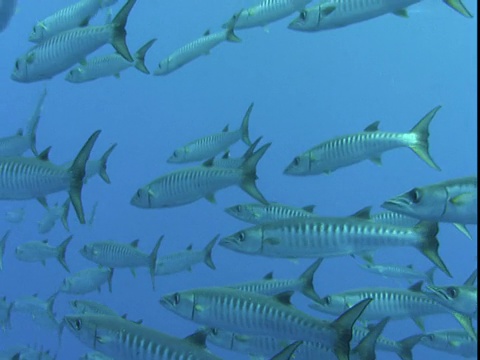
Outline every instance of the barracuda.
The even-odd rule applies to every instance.
[[[439,242],[436,236],[438,232],[438,227],[437,223],[422,222],[414,227],[401,227],[375,223],[369,220],[362,219],[358,217],[328,218],[324,217],[308,218],[299,218],[254,226],[238,232],[221,240],[219,244],[234,251],[270,257],[287,258],[324,258],[356,254],[365,255],[384,247],[404,247],[408,246],[416,248],[445,273],[450,277],[452,276],[438,253]]]
[[[92,134],[77,155],[70,168],[66,169],[64,167],[56,165],[47,160],[50,147],[36,158],[16,157],[10,157],[0,158],[0,200],[23,200],[37,198],[42,199],[43,204],[45,201],[44,196],[61,191],[68,190],[71,201],[81,224],[85,223],[84,213],[81,198],[81,193],[85,171],[85,166],[87,162],[94,144],[100,133],[100,129]]]
[[[261,136],[254,141],[244,153],[241,157],[236,158],[230,156],[230,151],[228,150],[224,153],[222,157],[217,157],[213,159],[213,165],[217,167],[230,168],[239,168],[245,161],[247,159],[252,156],[254,152],[256,147],[262,138]]]
[[[477,341],[472,338],[466,331],[453,329],[451,330],[442,330],[433,332],[423,335],[420,344],[427,347],[448,353],[461,356],[465,358],[477,358]]]
[[[43,20],[39,21],[34,27],[29,37],[29,41],[38,43],[46,41],[53,36],[65,31],[78,27],[86,26],[91,18],[102,8],[110,6],[116,3],[118,0],[81,0],[81,1],[59,10],[54,13]]]
[[[352,336],[352,327],[356,320],[368,305],[372,299],[364,299],[340,316],[334,322],[330,322],[317,319],[293,307],[289,300],[292,292],[283,293],[273,297],[227,288],[204,288],[185,291],[167,295],[161,298],[160,304],[169,310],[185,318],[210,327],[216,327],[231,331],[252,335],[267,335],[287,339],[319,342],[332,349],[339,360],[345,360],[349,358],[350,348],[349,343]]]
[[[436,266],[432,267],[428,270],[426,272],[422,272],[414,269],[412,265],[403,266],[395,264],[380,264],[367,263],[358,265],[362,268],[372,273],[378,274],[384,277],[389,278],[397,278],[407,280],[421,280],[429,283],[433,283],[433,276]]]
[[[335,137],[320,144],[308,150],[295,158],[287,167],[283,174],[300,176],[330,173],[340,168],[348,166],[369,159],[377,164],[381,164],[381,154],[389,150],[402,147],[408,147],[425,162],[431,167],[437,170],[441,170],[431,157],[429,153],[429,126],[440,107],[439,105],[427,114],[407,133],[403,133],[383,132],[378,130],[378,121],[370,125],[360,133]]]
[[[131,204],[137,207],[144,208],[162,208],[178,206],[191,203],[205,197],[211,202],[215,202],[214,195],[216,191],[230,186],[237,185],[254,198],[263,203],[268,203],[256,187],[255,180],[257,179],[256,172],[256,165],[271,144],[271,142],[263,146],[244,162],[240,168],[235,168],[231,169],[214,167],[210,161],[201,166],[194,167],[178,170],[162,176],[143,187],[138,190],[131,200]]]
[[[69,330],[83,343],[89,347],[117,359],[128,360],[161,360],[165,359],[174,360],[222,360],[208,351],[205,347],[206,334],[202,332],[197,332],[184,339],[177,338],[116,316],[100,315],[67,315],[64,319]]]
[[[407,7],[420,2],[421,0],[331,0],[324,1],[319,4],[301,11],[299,16],[289,24],[289,28],[293,30],[312,32],[343,27],[356,23],[372,19],[390,13],[403,17],[408,17]],[[460,14],[468,18],[472,17],[471,13],[467,10],[460,0],[444,0],[445,3]]]
[[[263,204],[253,203],[241,204],[230,207],[225,210],[228,214],[246,222],[259,225],[282,220],[286,220],[299,217],[304,217],[308,218],[315,217],[318,215],[313,214],[314,205],[310,205],[300,208],[295,207],[278,203]]]
[[[76,299],[76,300],[69,301],[69,303],[74,312],[78,314],[101,315],[119,316],[114,310],[104,304],[93,301]]]

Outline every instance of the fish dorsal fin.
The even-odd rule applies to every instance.
[[[19,136],[23,136],[23,129],[21,128],[17,130],[16,135]]]
[[[266,280],[272,280],[273,278],[273,271],[272,271],[268,273],[261,279]]]
[[[44,150],[37,156],[37,159],[44,161],[48,161],[49,159],[49,153],[51,149],[51,145]]]
[[[137,239],[133,241],[130,243],[130,247],[131,246],[135,248],[136,248],[138,247],[139,239]]]
[[[415,292],[422,292],[422,289],[423,281],[418,281],[409,287],[408,290]]]
[[[214,158],[211,158],[207,160],[203,163],[202,162],[202,166],[207,167],[213,167],[214,165]]]
[[[357,218],[360,219],[370,220],[371,219],[371,215],[370,214],[372,206],[368,206],[363,208],[351,215],[351,217]]]
[[[207,334],[204,330],[200,330],[188,336],[183,340],[185,340],[194,345],[198,346],[202,348],[206,348],[206,340]]]
[[[90,18],[90,16],[87,17],[80,22],[79,27],[85,27],[89,24]]]
[[[229,159],[230,157],[230,151],[227,151],[223,154],[222,159]]]
[[[313,212],[315,208],[315,205],[309,205],[302,207],[302,209],[310,213],[314,213]]]
[[[193,246],[192,244],[189,244],[186,249],[187,250],[189,251],[192,250]]]
[[[228,124],[223,128],[222,132],[228,132],[229,130],[229,125]]]
[[[203,34],[203,36],[207,36],[211,34],[211,33],[210,29],[207,29]]]
[[[291,298],[294,292],[295,291],[285,291],[274,296],[275,299],[285,305],[291,305]]]
[[[474,286],[477,279],[477,269],[475,269],[469,277],[468,277],[464,283],[465,286]]]
[[[380,122],[378,121],[376,121],[367,126],[364,130],[366,132],[373,132],[378,131],[378,127]]]
[[[393,12],[394,15],[405,18],[409,18],[408,10],[404,8],[402,9],[400,9]]]

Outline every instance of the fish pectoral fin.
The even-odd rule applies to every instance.
[[[333,4],[324,6],[321,6],[321,17],[324,17],[329,15],[335,10],[337,6]]]
[[[454,226],[461,232],[471,240],[472,240],[472,237],[469,231],[464,224],[457,223],[453,223]]]
[[[46,261],[44,260],[41,261],[41,262],[44,267],[46,265]]]
[[[264,239],[264,241],[266,244],[272,245],[276,245],[280,244],[280,240],[276,238],[268,238]]]
[[[213,192],[212,194],[208,194],[205,196],[206,200],[213,204],[216,204],[215,194]]]
[[[409,18],[408,10],[404,8],[402,9],[400,9],[393,12],[392,13],[397,16],[404,18]]]
[[[461,206],[469,203],[477,199],[477,193],[475,192],[469,192],[467,193],[461,194],[450,199],[450,203]]]
[[[104,344],[108,343],[112,341],[112,337],[108,336],[96,336],[95,341],[101,344]]]
[[[205,307],[202,305],[197,304],[197,306],[196,304],[194,308],[195,310],[196,311],[201,312],[205,310]]]
[[[265,33],[270,33],[270,31],[269,27],[265,26],[264,25],[263,29]]]
[[[248,9],[247,12],[248,16],[254,16],[255,14],[255,10],[253,9]]]
[[[412,319],[417,326],[424,332],[425,332],[425,328],[424,323],[422,318],[418,317],[412,317]]]
[[[117,73],[113,75],[115,78],[120,79],[120,73]]]
[[[460,341],[456,340],[452,340],[448,341],[449,345],[451,345],[451,346],[456,348],[460,346],[462,343]]]
[[[373,257],[374,253],[372,252],[365,252],[361,254],[360,253],[360,257],[365,261],[370,264],[374,264],[374,259]]]
[[[452,312],[452,313],[457,320],[462,326],[469,335],[476,341],[477,341],[477,335],[474,328],[473,329],[472,320],[469,316],[456,312]]]
[[[376,156],[372,157],[369,160],[375,164],[379,166],[383,165],[382,164],[381,155]]]
[[[133,276],[136,277],[136,273],[135,268],[130,268],[130,270]]]
[[[83,66],[86,66],[87,64],[87,60],[86,59],[82,59],[78,62]]]

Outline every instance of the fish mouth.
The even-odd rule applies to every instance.
[[[174,305],[172,297],[167,295],[159,299],[159,304],[168,309],[174,307]]]
[[[220,240],[218,244],[221,246],[229,248],[230,247],[234,246],[238,246],[238,242],[235,237],[231,236],[230,237],[226,237]]]
[[[442,289],[442,288],[431,285],[426,285],[426,288],[431,292],[429,293],[427,292],[426,294],[433,298],[439,297],[445,300],[445,301],[449,301],[450,299],[446,292]]]
[[[411,202],[406,198],[402,196],[400,197],[396,197],[388,200],[384,202],[381,206],[381,207],[386,209],[389,210],[401,209],[409,206]]]

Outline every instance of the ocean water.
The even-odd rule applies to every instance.
[[[98,129],[102,130],[91,156],[97,159],[112,143],[119,143],[108,162],[109,186],[96,176],[83,188],[83,204],[88,217],[95,202],[99,201],[94,225],[79,225],[72,209],[68,220],[73,238],[66,255],[72,273],[94,265],[77,252],[85,243],[109,239],[126,243],[140,238],[139,248],[149,253],[160,234],[165,236],[158,256],[185,249],[190,243],[198,250],[217,234],[223,237],[249,226],[225,214],[224,208],[253,200],[238,188],[230,188],[217,192],[215,205],[204,200],[171,209],[139,209],[128,204],[137,189],[159,176],[183,166],[165,163],[174,149],[198,137],[219,131],[227,124],[237,129],[250,102],[255,103],[250,120],[250,138],[263,137],[262,143],[273,143],[258,166],[258,187],[268,200],[299,206],[316,204],[315,212],[327,216],[346,216],[370,204],[378,212],[383,201],[414,187],[474,174],[477,170],[477,1],[463,0],[475,19],[465,19],[440,1],[426,0],[411,7],[409,19],[389,15],[340,29],[314,33],[300,33],[286,28],[293,15],[263,28],[236,31],[242,43],[224,43],[202,57],[163,77],[147,76],[131,68],[118,78],[107,78],[84,84],[67,83],[62,74],[50,80],[23,85],[9,79],[16,58],[30,48],[27,37],[35,23],[68,3],[60,0],[21,2],[9,26],[0,36],[0,137],[12,134],[27,122],[44,87],[48,91],[38,129],[37,148],[41,150],[51,145],[50,159],[57,164],[72,160],[89,135]],[[152,289],[147,269],[138,269],[135,278],[128,269],[115,270],[112,294],[106,289],[82,296],[59,294],[54,307],[57,319],[70,312],[68,301],[77,298],[101,301],[132,320],[144,319],[142,324],[182,338],[194,332],[198,326],[167,311],[157,303],[162,295],[191,288],[222,285],[258,279],[272,270],[277,278],[297,277],[314,259],[291,260],[247,256],[216,246],[213,251],[214,271],[199,263],[192,271],[156,278],[156,291]],[[313,146],[334,136],[358,132],[379,119],[381,131],[407,131],[437,104],[442,106],[430,126],[430,153],[443,171],[432,170],[409,149],[397,149],[382,155],[382,167],[366,161],[323,176],[289,177],[282,173],[293,157]],[[153,72],[159,61],[179,47],[203,34],[206,29],[217,30],[238,10],[253,5],[255,1],[169,1],[147,0],[136,3],[127,25],[127,40],[132,53],[150,38],[158,39],[146,57],[147,67]],[[11,228],[0,276],[0,295],[11,301],[34,293],[45,299],[56,291],[67,273],[54,259],[45,264],[19,262],[14,255],[15,247],[26,241],[47,239],[57,245],[69,235],[59,223],[48,235],[37,234],[37,222],[45,214],[41,205],[33,201],[0,201],[0,215],[23,206],[27,215],[21,224],[10,224],[0,217],[0,235]],[[0,333],[0,349],[26,344],[51,350],[60,359],[77,359],[89,349],[65,329],[59,347],[55,331],[36,326],[28,316],[14,312],[11,329]],[[355,288],[382,286],[408,287],[408,283],[379,277],[362,271],[352,257],[326,258],[315,275],[315,287],[320,296]],[[437,270],[434,281],[439,284],[461,284],[477,265],[477,226],[468,226],[474,241],[468,239],[449,224],[440,224],[440,254],[454,276],[451,280]],[[382,249],[375,256],[376,262],[396,262],[427,270],[432,264],[414,248]],[[390,321],[383,334],[397,340],[420,332],[412,320]],[[454,317],[446,315],[424,317],[426,331],[460,327]],[[453,359],[457,357],[416,346],[414,359]],[[211,350],[225,359],[245,359],[249,358],[209,345]],[[307,299],[296,293],[291,301],[301,309],[309,312]],[[66,192],[48,196],[49,204],[64,202]],[[240,156],[247,147],[241,142],[230,148],[233,156]],[[397,359],[397,355],[379,351],[377,359]],[[102,11],[91,23],[102,24],[107,14]],[[108,44],[97,54],[113,52]],[[310,312],[323,319],[334,319],[326,315]],[[114,14],[122,6],[121,1],[113,7]]]

